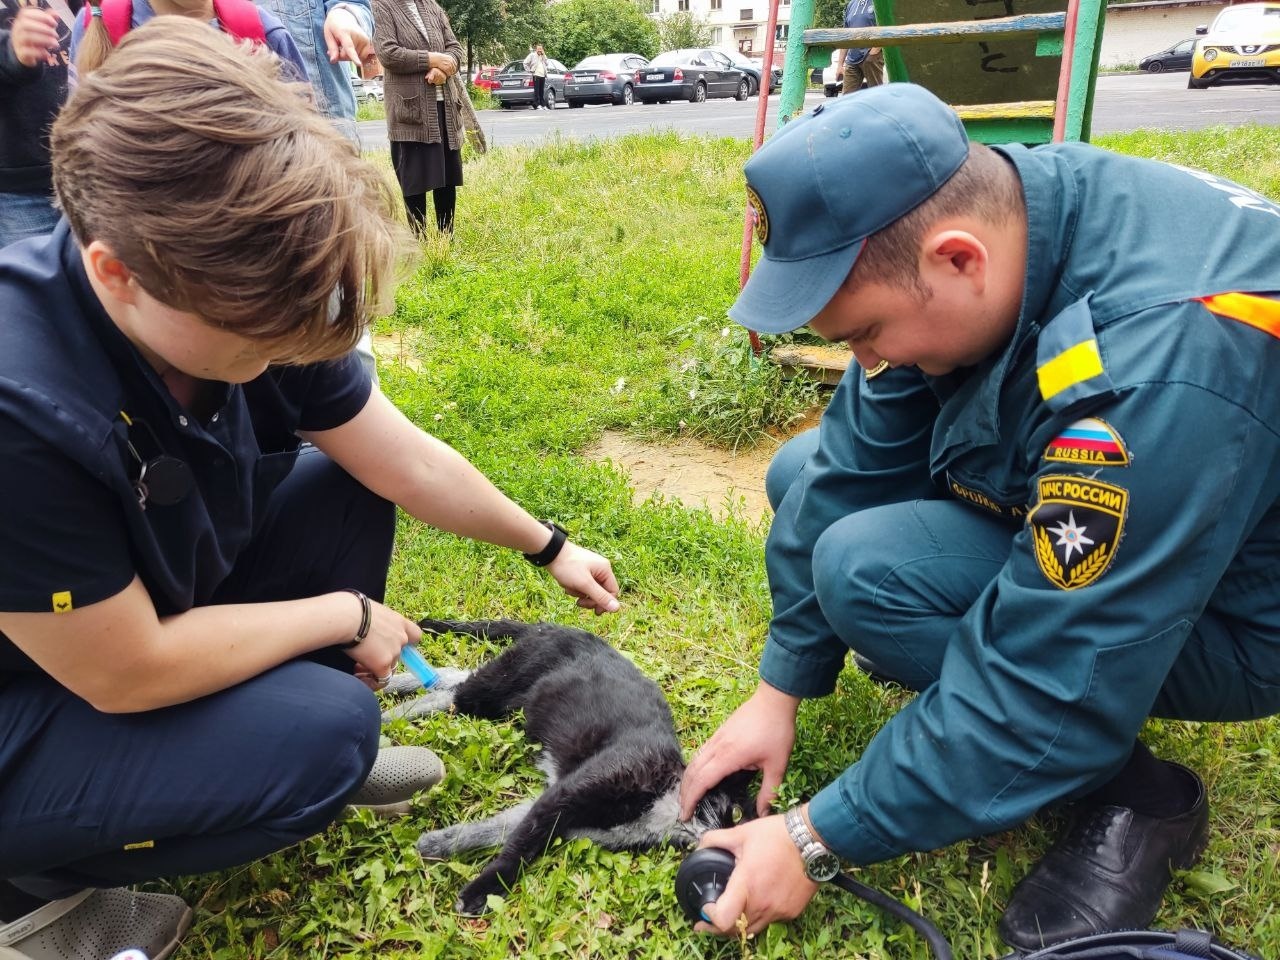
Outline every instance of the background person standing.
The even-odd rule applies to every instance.
[[[865,82],[869,88],[884,83],[884,63],[882,48],[853,47],[841,52],[845,54],[839,68],[842,72],[842,96],[860,90]],[[872,27],[877,24],[872,0],[849,0],[845,9],[843,23],[846,28]]]
[[[74,13],[63,0],[52,7],[42,0],[21,5],[17,0],[0,0],[0,248],[21,238],[50,233],[60,217],[52,203],[52,172],[47,132],[67,95],[68,71],[68,50]],[[73,0],[77,11],[81,0]]]
[[[548,67],[548,61],[542,45],[538,43],[524,61],[524,67],[532,73],[534,86],[534,97],[533,108],[538,109],[545,106],[545,84]]]
[[[374,64],[373,17],[369,0],[259,0],[260,5],[274,13],[290,32],[302,56],[319,109],[346,137],[358,146],[360,142],[356,124],[356,103],[343,60],[367,66]]]
[[[411,225],[417,235],[424,233],[426,193],[432,193],[438,231],[451,233],[453,229],[457,187],[463,184],[461,146],[463,134],[458,103],[452,98],[456,87],[447,82],[458,70],[464,53],[443,9],[433,0],[375,0],[377,52],[385,70],[384,89],[392,160]]]

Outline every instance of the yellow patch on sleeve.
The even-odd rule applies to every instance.
[[[59,591],[53,593],[51,599],[53,613],[65,613],[73,611],[73,603],[71,591]]]
[[[1096,339],[1091,339],[1072,346],[1037,368],[1037,376],[1041,394],[1046,401],[1072,386],[1104,373],[1104,369],[1101,359]]]
[[[145,849],[150,849],[155,847],[155,840],[145,840],[147,841],[142,841],[125,844],[122,849],[126,851]]]

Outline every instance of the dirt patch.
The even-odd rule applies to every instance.
[[[657,494],[690,507],[704,507],[720,519],[733,512],[754,523],[771,513],[764,488],[764,475],[777,449],[791,436],[817,425],[822,409],[817,407],[789,430],[775,432],[753,447],[733,451],[692,439],[661,443],[649,443],[619,432],[606,432],[598,442],[582,452],[585,457],[598,461],[611,461],[628,475],[637,504]],[[415,355],[413,336],[402,331],[374,336],[374,352],[382,363],[399,363],[415,372],[422,372],[422,363]]]
[[[421,373],[423,368],[413,349],[413,336],[407,336],[403,330],[392,333],[385,333],[374,336],[372,344],[375,356],[383,362],[397,362],[416,373]]]
[[[767,516],[770,511],[764,488],[764,477],[770,461],[785,440],[817,424],[821,411],[816,410],[787,432],[771,436],[752,448],[742,448],[735,452],[691,439],[660,444],[648,443],[618,432],[606,432],[598,442],[584,451],[584,456],[598,461],[610,461],[626,473],[634,489],[635,502],[642,502],[657,494],[692,507],[704,507],[720,519],[734,512],[753,523]]]

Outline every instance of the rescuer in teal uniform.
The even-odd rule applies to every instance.
[[[791,123],[745,165],[763,257],[730,314],[746,327],[773,334],[805,324],[828,340],[846,340],[856,356],[817,429],[786,444],[769,470],[768,491],[777,511],[765,552],[774,609],[756,691],[694,756],[682,787],[682,812],[731,769],[762,769],[762,814],[781,780],[793,745],[798,700],[829,694],[851,648],[880,675],[919,691],[836,780],[787,817],[765,817],[703,839],[736,855],[739,867],[702,928],[727,933],[744,914],[749,932],[799,914],[815,891],[824,847],[856,866],[1011,828],[1058,801],[1077,800],[1072,826],[1012,893],[999,932],[1022,950],[1102,930],[1147,926],[1175,869],[1190,867],[1204,848],[1209,824],[1205,786],[1190,769],[1155,758],[1136,738],[1149,715],[1211,722],[1258,718],[1280,712],[1280,393],[1274,381],[1280,349],[1280,208],[1253,192],[1213,175],[1072,144],[988,147],[970,143],[955,113],[921,87],[894,83],[825,105]],[[1152,244],[1151,237],[1179,236],[1188,222],[1206,226],[1195,242]],[[874,182],[843,175],[864,166],[879,170]]]

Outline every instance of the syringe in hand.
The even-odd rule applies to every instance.
[[[405,667],[422,683],[423,687],[429,689],[436,684],[438,677],[437,673],[429,666],[416,646],[408,645],[401,649],[400,658]]]

